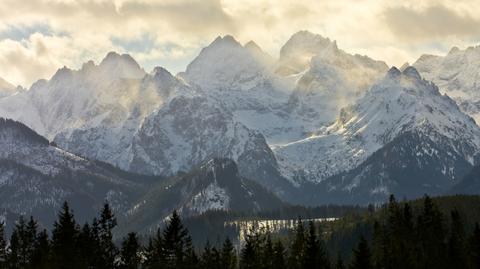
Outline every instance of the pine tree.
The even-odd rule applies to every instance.
[[[295,237],[292,244],[290,248],[290,255],[288,261],[288,267],[292,269],[298,269],[302,268],[302,264],[304,256],[305,250],[305,242],[306,244],[305,236],[305,232],[302,220],[298,219],[295,231]]]
[[[100,258],[99,259],[100,246],[98,238],[88,223],[85,223],[82,228],[79,234],[77,242],[77,246],[80,253],[79,256],[79,262],[81,265],[81,267],[91,268],[96,266],[99,262]],[[95,224],[96,219],[92,220]]]
[[[474,269],[480,269],[480,227],[479,223],[476,223],[475,226],[472,236],[471,236],[469,241],[470,255],[470,260],[471,268]]]
[[[73,213],[71,212],[67,202],[66,201],[63,205],[57,221],[55,221],[52,233],[52,252],[54,268],[63,269],[72,269],[79,268],[80,265],[78,256],[79,252],[77,248],[77,240],[79,233],[79,229],[75,221]]]
[[[252,228],[245,238],[245,243],[243,248],[242,248],[240,260],[240,268],[245,269],[252,269],[261,268],[261,261],[262,263],[261,254],[261,237],[259,232]]]
[[[120,254],[120,260],[121,264],[118,268],[125,269],[135,269],[139,268],[140,264],[140,249],[141,247],[139,243],[136,233],[133,232],[128,234],[126,238],[123,240],[121,249]]]
[[[15,229],[12,233],[9,244],[7,258],[7,268],[21,268],[20,259],[20,249],[19,251],[20,245],[18,231]]]
[[[321,268],[319,262],[319,257],[318,255],[320,251],[320,244],[317,237],[316,230],[314,223],[311,220],[309,223],[309,228],[306,239],[305,249],[305,253],[303,259],[303,268],[307,269],[308,268],[316,269],[317,268]]]
[[[10,244],[10,261],[9,266],[12,267],[24,268],[28,268],[32,262],[32,258],[35,247],[35,242],[37,234],[37,225],[35,221],[31,218],[27,225],[24,218],[21,216],[15,226],[12,236]]]
[[[102,251],[100,267],[106,269],[113,269],[115,266],[115,258],[118,252],[118,250],[114,244],[112,240],[113,236],[112,230],[116,227],[117,223],[116,219],[108,203],[105,203],[100,216],[99,223],[99,237],[100,247]]]
[[[221,267],[225,269],[235,269],[237,261],[234,247],[230,239],[228,238],[227,237],[223,244],[221,254]]]
[[[385,230],[386,228],[377,221],[375,221],[373,227],[373,231],[372,254],[372,261],[374,265],[374,268],[379,269],[390,268],[387,265],[388,256],[387,247],[388,249],[387,242],[387,237],[385,234]]]
[[[445,232],[443,224],[443,217],[441,213],[435,205],[430,197],[425,196],[422,211],[418,218],[417,222],[416,241],[418,245],[417,250],[417,265],[422,268],[437,268],[435,269],[444,268],[448,264],[446,259]],[[434,259],[430,258],[432,257],[437,257]]]
[[[50,248],[51,248],[49,239],[47,231],[45,229],[39,233],[36,239],[35,244],[35,249],[33,253],[32,264],[31,268],[40,269],[46,269],[51,268],[50,259]]]
[[[359,243],[357,247],[353,252],[353,258],[352,262],[350,266],[351,269],[369,269],[373,268],[371,260],[371,255],[369,247],[367,242],[363,236],[362,236]]]
[[[5,268],[7,264],[7,244],[5,236],[5,227],[4,222],[0,222],[0,268]]]
[[[456,210],[451,212],[451,223],[450,236],[448,242],[448,256],[450,267],[451,268],[466,269],[468,264],[467,253],[467,246],[466,237],[462,220],[458,211]]]
[[[148,245],[145,251],[145,254],[146,258],[143,264],[144,267],[148,269],[154,269],[163,268],[165,258],[164,258],[162,233],[160,229],[161,228],[158,228],[156,234],[154,238],[150,238],[149,241]]]
[[[202,255],[202,268],[208,268],[217,269],[221,268],[221,258],[219,253],[216,249],[216,248],[211,246],[208,240],[205,246]]]
[[[280,269],[286,269],[285,256],[285,249],[281,241],[277,241],[274,246],[273,264],[273,268]]]
[[[188,269],[193,269],[198,268],[199,259],[195,251],[195,249],[193,245],[192,238],[188,235],[185,240],[185,253],[184,257],[183,268]]]
[[[164,263],[166,268],[182,268],[183,264],[185,252],[185,241],[188,236],[188,231],[184,227],[179,216],[176,211],[174,211],[163,233],[163,254],[165,258]]]

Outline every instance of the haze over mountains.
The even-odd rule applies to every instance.
[[[480,189],[470,190],[467,184],[479,185],[470,172],[468,181],[461,181],[477,163],[480,146],[480,128],[475,122],[480,110],[477,82],[480,70],[480,48],[454,49],[446,56],[422,56],[416,63],[401,70],[365,56],[350,54],[338,48],[336,42],[303,30],[293,35],[282,48],[278,59],[267,54],[252,41],[242,45],[231,36],[218,37],[189,64],[184,72],[174,75],[160,66],[147,74],[132,57],[111,52],[98,64],[87,61],[79,71],[63,67],[49,80],[40,80],[27,90],[19,90],[0,79],[0,116],[17,121],[4,120],[0,129],[1,169],[0,193],[15,189],[23,194],[2,196],[0,207],[11,208],[13,204],[27,204],[28,214],[55,207],[66,198],[82,203],[88,197],[86,215],[106,198],[128,218],[136,219],[140,213],[157,209],[159,213],[137,224],[146,229],[163,219],[171,209],[179,209],[186,214],[197,214],[209,209],[231,209],[254,210],[278,207],[285,203],[315,204],[324,203],[372,203],[384,201],[389,194],[410,198],[421,196],[425,193],[439,194],[463,190],[480,194]]]

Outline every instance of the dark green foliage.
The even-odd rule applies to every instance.
[[[295,231],[295,237],[290,248],[290,253],[288,261],[288,267],[292,269],[297,269],[302,268],[303,258],[304,260],[305,246],[306,241],[305,238],[305,232],[303,223],[301,219],[298,219]]]
[[[430,197],[425,197],[420,204],[399,202],[392,196],[388,204],[380,208],[372,208],[365,214],[362,225],[356,225],[351,220],[348,224],[354,227],[350,236],[360,236],[360,242],[356,239],[354,250],[349,253],[339,253],[336,261],[331,264],[328,257],[333,251],[327,248],[324,239],[335,240],[337,231],[332,232],[328,223],[321,224],[309,221],[308,225],[299,218],[294,229],[288,236],[276,233],[271,233],[268,227],[260,229],[254,225],[246,235],[238,252],[233,242],[228,238],[222,243],[211,245],[207,243],[198,253],[193,245],[192,240],[179,215],[174,211],[163,229],[159,228],[154,236],[146,239],[147,244],[144,249],[138,235],[130,232],[122,241],[118,252],[112,236],[116,223],[115,217],[107,203],[103,208],[99,219],[85,224],[81,228],[77,225],[69,206],[65,203],[54,225],[51,241],[46,230],[39,231],[37,222],[32,218],[27,221],[21,216],[12,231],[7,251],[3,234],[5,229],[0,224],[0,268],[25,269],[98,268],[133,269],[148,268],[161,269],[165,268],[194,269],[251,269],[285,269],[328,268],[343,269],[347,263],[351,269],[375,268],[382,269],[404,269],[451,268],[480,269],[480,228],[478,224],[469,227],[462,211],[452,209],[449,215],[444,214]]]
[[[353,252],[353,256],[352,261],[350,267],[352,269],[369,269],[373,268],[370,249],[366,240],[364,237],[361,237],[358,246]]]
[[[112,231],[117,224],[116,218],[115,218],[111,209],[108,203],[105,203],[100,216],[99,223],[98,221],[99,226],[98,233],[99,241],[99,245],[101,252],[101,257],[99,267],[107,269],[113,269],[114,267],[115,258],[117,255],[118,250],[112,241],[113,236]]]
[[[474,230],[470,239],[469,245],[470,251],[470,264],[472,269],[480,269],[480,226],[477,222],[474,229]]]
[[[232,269],[236,268],[237,264],[237,260],[234,246],[229,238],[227,238],[223,244],[221,254],[221,267],[225,269]]]
[[[46,230],[44,230],[37,234],[36,240],[34,245],[34,249],[32,257],[32,264],[31,268],[44,269],[46,269],[50,268],[51,264],[50,257],[50,248],[51,248],[49,239],[48,234]]]
[[[0,222],[0,268],[4,268],[6,267],[7,255],[7,244],[5,236],[5,226],[3,222]]]
[[[467,241],[465,233],[464,228],[459,212],[455,209],[451,214],[451,221],[450,236],[448,240],[448,250],[449,268],[456,268],[460,269],[467,268],[468,261],[467,252]]]
[[[259,249],[260,242],[260,237],[258,233],[253,233],[255,234],[250,234],[246,236],[245,240],[245,244],[241,252],[240,263],[240,268],[243,269],[253,269],[260,268],[261,266],[260,256]]]
[[[139,268],[141,261],[140,253],[141,247],[137,237],[136,233],[129,233],[125,239],[123,240],[122,245],[120,252],[120,269],[135,269]]]
[[[79,268],[79,252],[76,244],[79,234],[79,229],[67,203],[65,202],[59,215],[59,219],[54,224],[54,228],[52,232],[52,252],[53,264],[55,268],[64,269],[68,269]]]

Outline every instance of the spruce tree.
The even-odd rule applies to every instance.
[[[140,251],[141,247],[136,234],[132,232],[128,234],[126,238],[123,240],[120,252],[120,264],[119,268],[124,269],[135,269],[139,268],[140,264]]]
[[[233,245],[230,239],[227,237],[224,242],[222,247],[221,256],[221,267],[225,269],[235,269],[237,263],[235,250]]]
[[[35,247],[35,242],[37,234],[37,223],[31,218],[27,225],[23,216],[21,216],[15,226],[12,236],[10,244],[10,261],[11,261],[9,266],[13,267],[24,268],[29,268],[32,262],[32,258]]]
[[[7,262],[7,244],[5,234],[5,227],[4,222],[0,222],[0,268],[6,268]]]
[[[350,267],[350,269],[369,269],[373,268],[371,260],[371,255],[369,247],[367,242],[363,236],[362,236],[359,243],[357,247],[353,252],[353,256],[352,261]]]
[[[443,224],[443,217],[441,213],[435,205],[430,197],[425,196],[423,203],[423,209],[417,220],[416,241],[418,245],[417,250],[417,266],[424,268],[437,268],[435,269],[444,268],[448,264],[446,257],[445,232]],[[437,257],[434,259],[430,257]]]
[[[163,233],[163,250],[164,262],[165,268],[182,268],[183,264],[185,252],[185,241],[188,235],[188,231],[184,227],[179,216],[176,211],[174,211]]]
[[[20,242],[18,232],[17,230],[14,230],[11,235],[9,243],[7,258],[7,268],[22,268],[20,262],[20,249],[19,251],[20,246]]]
[[[306,244],[305,236],[305,232],[302,220],[299,218],[296,225],[295,232],[295,237],[290,248],[290,255],[288,261],[288,268],[293,269],[298,269],[302,268],[303,258],[304,260],[305,248],[305,242]]]
[[[203,268],[207,268],[218,269],[222,268],[221,259],[221,255],[219,251],[214,247],[213,248],[207,240],[206,246],[205,244],[204,250],[202,254],[202,258],[201,267]]]
[[[385,234],[385,227],[377,221],[375,221],[373,227],[373,231],[372,254],[372,260],[375,269],[381,269],[387,268],[388,253],[387,237]]]
[[[82,228],[79,234],[77,242],[77,246],[79,250],[79,262],[82,267],[90,268],[94,267],[99,264],[100,256],[99,251],[100,253],[100,246],[98,238],[88,223],[85,223]],[[92,220],[95,224],[96,219]]]
[[[148,269],[152,269],[163,268],[165,257],[164,259],[163,242],[162,233],[160,228],[158,228],[156,234],[154,238],[150,238],[145,253],[146,258],[143,264],[144,267]]]
[[[79,229],[75,221],[73,213],[71,212],[67,202],[65,202],[60,213],[59,214],[58,219],[54,224],[54,228],[52,232],[52,255],[54,268],[63,269],[74,269],[80,267],[79,258],[79,252],[77,248],[77,241],[79,233]]]
[[[193,269],[198,268],[199,259],[195,251],[195,249],[193,245],[192,238],[188,235],[185,240],[185,252],[183,264],[183,268],[189,269]]]
[[[467,251],[467,247],[466,236],[464,230],[464,226],[459,213],[457,210],[451,211],[451,221],[450,236],[448,242],[448,256],[450,268],[466,269],[468,264]]]
[[[256,244],[253,239],[255,238],[251,235],[247,235],[246,238],[244,247],[242,248],[240,262],[240,268],[243,269],[256,269],[260,267],[257,261]]]
[[[470,260],[471,268],[476,269],[480,269],[480,227],[479,223],[476,223],[475,226],[473,233],[470,238],[469,242],[470,254]]]
[[[31,268],[40,269],[48,269],[52,267],[50,259],[50,248],[51,248],[49,239],[47,231],[45,229],[39,233],[36,239],[35,244],[35,249],[33,253],[32,264]]]
[[[118,250],[114,244],[112,240],[113,234],[112,230],[116,227],[117,223],[116,219],[108,203],[105,203],[100,216],[99,223],[99,237],[100,249],[102,250],[101,261],[99,267],[106,269],[113,269],[115,266],[115,257],[117,256]]]
[[[318,269],[316,268],[321,268],[319,262],[320,243],[317,237],[316,230],[314,223],[311,220],[309,223],[309,228],[306,239],[305,249],[305,253],[303,259],[303,268],[308,269],[306,268]]]

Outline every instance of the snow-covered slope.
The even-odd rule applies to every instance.
[[[295,83],[273,73],[274,60],[260,49],[254,42],[250,42],[243,46],[231,36],[216,38],[210,45],[203,49],[200,53],[188,66],[185,72],[178,75],[191,85],[199,86],[210,98],[216,99],[225,104],[238,120],[250,128],[255,129],[263,133],[270,143],[276,143],[298,138],[302,129],[301,122],[296,122],[289,117],[286,105]]]
[[[143,190],[143,184],[132,179],[126,174],[106,165],[84,159],[51,145],[49,141],[21,123],[10,120],[0,119],[0,194],[0,208],[7,208],[18,214],[33,214],[41,219],[45,223],[50,224],[56,216],[56,212],[64,201],[68,200],[76,211],[76,215],[82,219],[91,218],[101,206],[104,201],[108,200],[117,212],[124,212],[130,204]]]
[[[231,159],[213,158],[195,167],[188,173],[161,183],[151,189],[128,213],[128,228],[139,231],[154,229],[159,225],[163,224],[163,220],[174,210],[178,210],[184,216],[198,215],[208,210],[243,211],[255,212],[261,210],[269,210],[279,208],[284,205],[279,199],[259,185],[241,176],[236,165]]]
[[[402,134],[412,132],[424,135],[435,143],[442,143],[444,147],[473,164],[475,156],[480,148],[480,129],[471,118],[461,112],[453,100],[446,96],[440,94],[436,86],[422,79],[414,67],[410,67],[401,72],[395,68],[391,68],[385,77],[374,85],[357,103],[342,110],[336,122],[332,125],[322,129],[308,138],[279,147],[274,150],[284,175],[298,183],[304,180],[311,182],[320,182],[330,176],[357,167],[373,153]]]
[[[281,50],[280,70],[294,70],[299,75],[291,75],[299,78],[295,88],[289,101],[289,108],[294,114],[298,114],[309,128],[306,130],[310,131],[333,121],[342,107],[353,103],[364,94],[364,92],[387,72],[388,66],[383,62],[374,60],[366,56],[349,54],[338,48],[336,42],[308,32],[304,31],[294,34]],[[307,59],[310,59],[307,66]]]
[[[116,165],[126,170],[129,165],[129,150],[135,135],[138,131],[146,117],[147,117],[158,108],[169,102],[170,96],[175,96],[177,92],[186,93],[190,91],[186,85],[174,77],[166,70],[158,66],[151,74],[147,74],[142,79],[134,80],[130,80],[127,85],[123,84],[118,85],[118,87],[124,87],[127,92],[123,95],[115,96],[112,105],[104,108],[102,114],[96,115],[87,115],[85,121],[81,126],[64,130],[56,135],[54,141],[65,149],[90,158],[101,160]],[[94,111],[99,111],[96,107]]]
[[[17,91],[16,87],[0,77],[0,98],[1,98],[12,95],[13,94]]]
[[[217,100],[198,95],[186,96],[182,95],[174,98],[166,105],[149,116],[144,122],[141,128],[135,136],[130,152],[129,158],[130,162],[128,169],[134,172],[167,175],[173,175],[180,171],[186,172],[208,159],[215,158],[228,158],[237,162],[242,175],[256,181],[274,191],[280,191],[283,187],[282,183],[283,179],[279,175],[276,161],[262,134],[257,131],[250,129],[235,119],[234,115],[221,103]]]
[[[50,80],[41,80],[33,84],[29,90],[1,100],[0,105],[0,115],[18,120],[30,126],[36,131],[50,139],[60,133],[90,125],[97,125],[111,126],[124,121],[128,118],[133,107],[142,101],[143,92],[140,86],[140,80],[146,75],[142,68],[128,55],[119,55],[111,51],[102,61],[99,65],[95,65],[92,61],[85,63],[80,70],[72,70],[65,67],[58,70]],[[151,98],[157,97],[152,92],[144,93]]]
[[[433,81],[439,88],[441,92],[447,94],[454,99],[462,110],[474,118],[477,122],[480,122],[480,45],[462,50],[456,47],[452,48],[448,54],[444,56],[422,55],[414,64],[420,74],[428,80]]]

